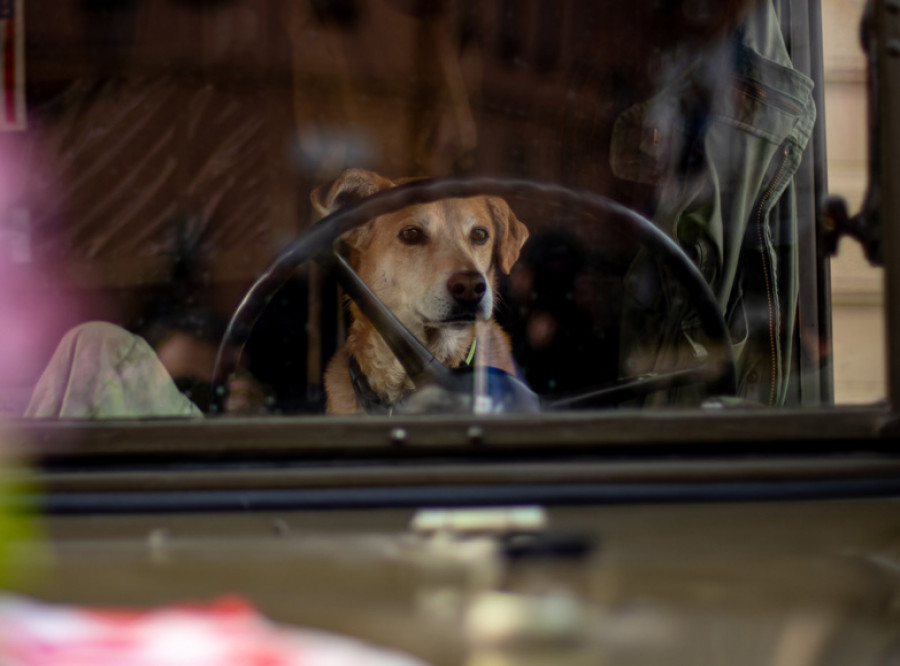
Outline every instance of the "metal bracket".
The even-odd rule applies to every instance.
[[[854,217],[849,215],[846,201],[842,196],[828,195],[822,203],[821,215],[822,235],[826,252],[830,257],[836,254],[840,238],[846,234],[860,242],[870,264],[884,266],[883,233],[881,215],[881,181],[882,167],[880,154],[881,116],[878,86],[878,70],[879,66],[876,45],[875,1],[868,0],[860,26],[860,41],[867,58],[868,122],[868,185],[861,210]],[[900,1],[890,0],[888,4],[900,9]]]

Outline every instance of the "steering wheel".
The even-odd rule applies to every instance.
[[[473,379],[470,370],[451,369],[441,364],[375,295],[334,248],[341,234],[374,218],[412,205],[428,203],[447,198],[463,198],[484,195],[506,198],[535,197],[596,216],[611,216],[618,220],[655,259],[667,268],[673,279],[683,287],[709,343],[707,359],[695,366],[661,374],[623,380],[613,385],[562,398],[537,397],[518,379],[492,368],[489,380],[511,399],[511,412],[584,407],[608,404],[678,386],[700,383],[707,385],[712,395],[736,395],[736,368],[728,329],[713,293],[693,262],[673,240],[640,214],[605,197],[552,184],[505,178],[447,178],[413,181],[375,194],[356,204],[339,209],[318,222],[286,248],[248,290],[232,316],[218,352],[213,377],[214,398],[220,404],[226,392],[226,380],[240,358],[225,352],[236,345],[236,330],[250,331],[275,293],[289,279],[296,268],[312,258],[332,267],[340,284],[374,326],[409,375],[418,392],[425,387],[437,387],[454,395],[472,395]]]

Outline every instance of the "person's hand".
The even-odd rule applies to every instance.
[[[268,392],[265,386],[256,380],[249,373],[243,372],[231,376],[228,381],[228,394],[224,406],[224,413],[234,415],[264,415],[269,413],[268,404]]]

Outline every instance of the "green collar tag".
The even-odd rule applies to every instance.
[[[464,362],[464,366],[470,366],[473,362],[475,357],[477,342],[477,337],[473,341],[467,356]]]

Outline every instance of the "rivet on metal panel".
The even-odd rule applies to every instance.
[[[407,431],[402,428],[395,428],[391,430],[390,435],[391,442],[396,445],[403,444],[407,441]]]
[[[147,534],[147,544],[151,561],[154,565],[161,565],[168,563],[168,543],[170,536],[169,531],[165,528],[154,528]]]
[[[483,428],[474,425],[469,428],[467,432],[467,436],[471,444],[479,444],[483,443],[484,439],[484,432]]]

